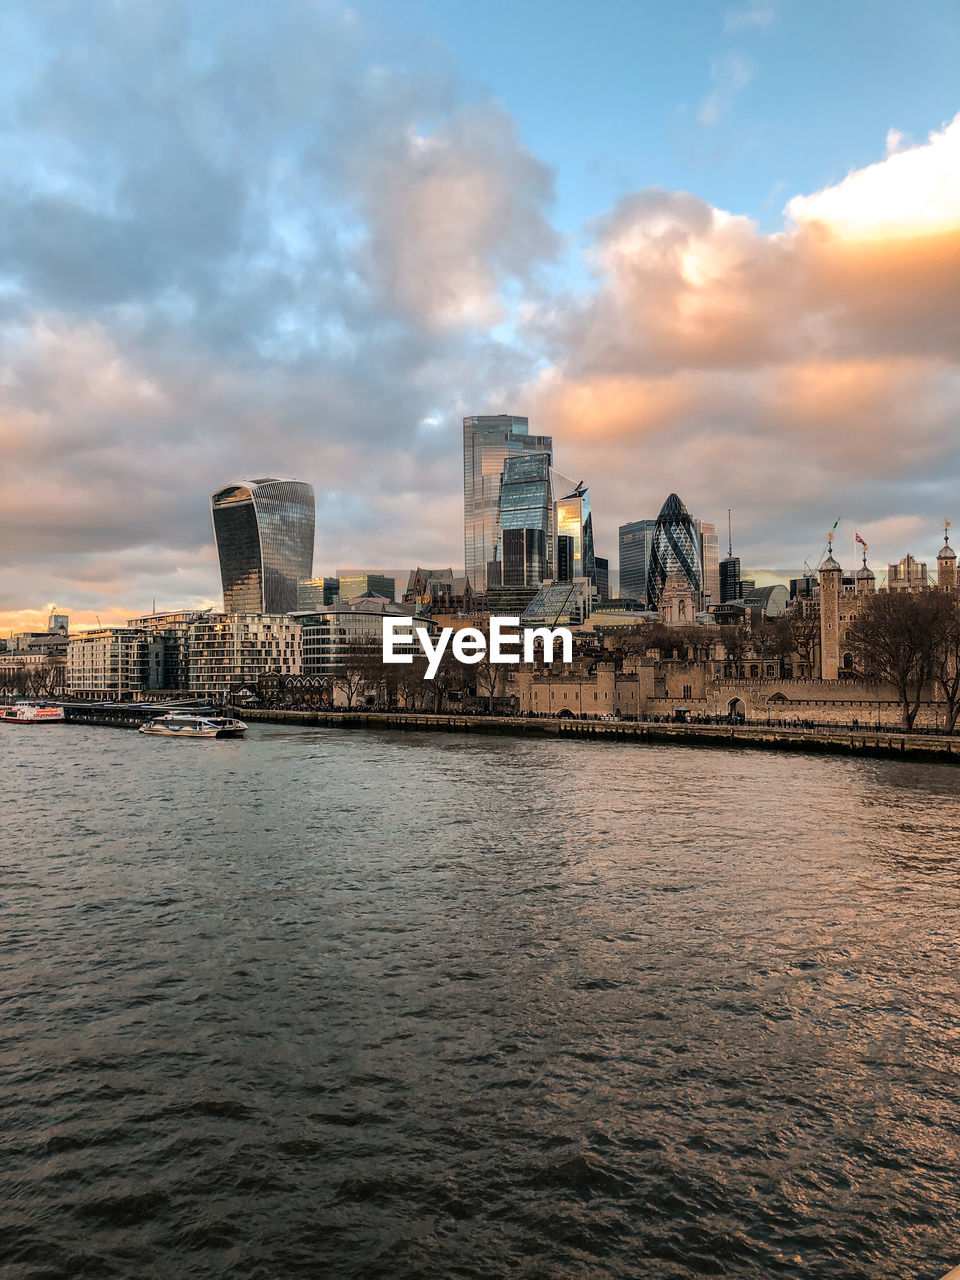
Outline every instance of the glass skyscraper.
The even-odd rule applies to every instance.
[[[500,527],[500,498],[503,469],[508,456],[545,452],[552,460],[552,439],[548,436],[531,436],[528,432],[528,418],[511,415],[466,416],[463,420],[464,465],[464,522],[465,572],[474,590],[483,591],[487,586],[487,566],[497,558]]]
[[[656,519],[647,519],[628,523],[619,527],[619,595],[623,598],[633,599],[646,603],[647,597],[647,575],[656,525]]]
[[[702,574],[699,533],[685,506],[676,494],[672,492],[665,502],[657,518],[647,577],[647,599],[651,608],[658,609],[667,577],[675,575],[684,579],[696,601],[700,602],[702,590]]]
[[[229,614],[285,614],[298,609],[298,583],[312,578],[315,519],[314,491],[309,484],[291,479],[262,478],[233,482],[211,495],[212,518],[221,574],[225,612]]]
[[[500,562],[500,579],[503,586],[538,586],[546,579],[553,578],[553,498],[551,457],[548,452],[510,455],[504,460],[500,494],[498,558]]]
[[[741,565],[739,557],[729,556],[719,563],[720,603],[738,600],[742,597],[741,582]],[[791,596],[797,594],[794,588],[794,583],[801,580],[791,580]]]
[[[563,581],[571,581],[577,578],[587,578],[596,586],[596,569],[589,489],[580,482],[571,490],[556,499],[556,529],[557,551],[556,579]]]

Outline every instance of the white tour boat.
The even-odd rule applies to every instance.
[[[237,719],[212,715],[178,712],[173,712],[150,719],[139,727],[139,733],[156,736],[169,736],[187,738],[217,738],[240,737],[246,732],[247,724]]]
[[[19,703],[15,704],[0,706],[0,721],[7,723],[28,724],[53,723],[61,723],[65,721],[64,709],[59,706],[48,706],[44,704]]]

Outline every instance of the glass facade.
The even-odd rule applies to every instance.
[[[727,602],[741,599],[741,566],[739,557],[729,556],[719,563],[720,603],[727,603]],[[791,580],[791,594],[795,594],[793,588],[795,580]]]
[[[339,579],[335,577],[324,577],[298,582],[298,611],[318,609],[331,605],[339,596]]]
[[[646,519],[629,523],[619,528],[619,597],[647,603],[647,575],[656,525],[656,519]]]
[[[667,577],[675,575],[684,579],[696,600],[700,600],[702,591],[702,575],[699,534],[685,506],[676,494],[670,494],[657,518],[647,577],[647,599],[651,608],[658,609]]]
[[[315,525],[314,489],[307,483],[287,479],[263,478],[233,483],[211,495],[211,508],[222,581],[225,613],[290,613],[298,607],[298,583],[311,579]]]
[[[377,571],[355,570],[338,570],[339,589],[338,594],[341,600],[346,601],[369,592],[382,596],[392,602],[396,599],[396,580]]]
[[[557,580],[570,581],[577,578],[587,578],[595,587],[596,583],[596,568],[589,491],[581,482],[572,492],[558,498],[556,504]]]
[[[508,456],[504,462],[500,493],[499,534],[500,585],[509,586],[536,586],[553,575],[552,560],[553,532],[553,492],[551,480],[551,454],[544,452]]]
[[[487,566],[498,558],[501,480],[505,462],[510,456],[534,453],[546,453],[552,458],[552,437],[528,435],[528,418],[502,414],[464,417],[463,423],[464,467],[464,526],[465,572],[473,590],[484,591],[487,584]]]
[[[591,584],[581,577],[575,581],[557,581],[545,584],[537,593],[522,614],[523,625],[580,625],[590,616],[592,603]]]

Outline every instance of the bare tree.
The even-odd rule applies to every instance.
[[[490,657],[489,648],[483,658],[473,667],[476,691],[478,696],[482,696],[488,698],[488,711],[492,714],[494,709],[495,696],[502,690],[504,682],[504,669],[502,664],[493,662]]]
[[[339,668],[332,676],[333,685],[344,695],[347,710],[352,709],[355,700],[364,690],[372,685],[378,686],[383,674],[383,668],[380,646],[371,641],[357,640],[347,645]]]
[[[796,611],[789,619],[789,626],[792,636],[793,648],[801,667],[806,667],[809,673],[813,674],[814,655],[819,638],[820,630],[819,616],[812,612],[803,612],[799,606]]]
[[[767,621],[763,628],[764,639],[769,650],[777,661],[778,673],[779,678],[784,678],[786,663],[793,655],[795,647],[792,627],[786,618],[779,617]]]
[[[427,682],[432,685],[433,699],[433,709],[435,713],[443,713],[445,699],[452,689],[461,687],[463,682],[463,669],[461,664],[454,658],[449,645],[436,668],[432,681]]]
[[[732,625],[720,627],[720,637],[727,655],[727,660],[732,669],[733,678],[741,678],[744,659],[752,637],[748,627],[741,625]]]
[[[938,592],[942,597],[943,618],[939,641],[934,650],[932,669],[935,685],[946,704],[948,733],[954,733],[960,710],[960,600],[956,595]]]
[[[429,684],[426,680],[427,658],[421,653],[413,656],[412,662],[398,667],[397,683],[398,697],[402,699],[406,710],[422,710],[425,702],[430,693]]]
[[[924,687],[934,678],[937,652],[942,647],[952,602],[945,592],[926,591],[917,593],[897,592],[880,592],[870,598],[850,628],[851,643],[863,675],[889,683],[896,689],[900,703],[902,728],[907,731],[912,728],[921,703]]]

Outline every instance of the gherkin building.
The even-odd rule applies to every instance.
[[[653,609],[659,609],[665,582],[669,576],[676,575],[685,579],[695,599],[699,602],[702,588],[702,570],[698,535],[692,518],[677,494],[671,493],[665,502],[657,518],[654,531],[647,578],[648,605]]]

